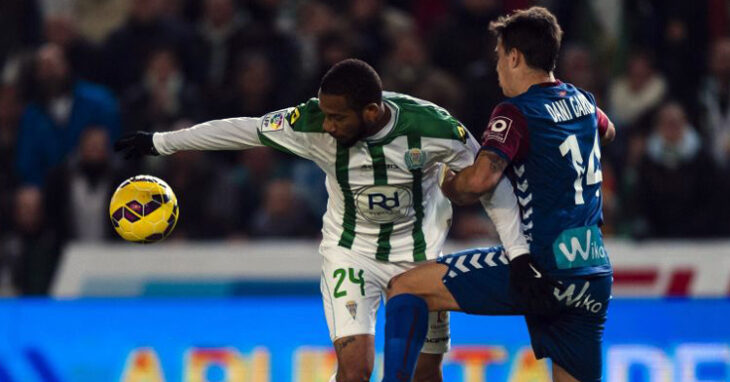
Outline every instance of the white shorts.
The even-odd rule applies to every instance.
[[[388,283],[391,278],[420,264],[413,262],[385,262],[352,253],[345,248],[337,247],[335,248],[320,248],[323,256],[322,272],[320,285],[326,319],[332,342],[343,337],[361,334],[375,334],[376,313],[381,301],[385,296]],[[450,344],[449,312],[430,312],[429,317],[429,328],[426,340],[421,352],[431,354],[442,354],[448,352]]]

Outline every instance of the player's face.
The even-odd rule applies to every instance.
[[[363,137],[366,130],[365,122],[360,114],[348,105],[346,97],[342,95],[325,94],[320,92],[319,94],[320,108],[325,116],[323,124],[323,129],[338,141],[337,142],[346,146],[352,146]]]
[[[500,37],[495,48],[495,52],[497,59],[496,72],[497,70],[499,84],[505,96],[510,97],[517,95],[518,94],[513,94],[512,87],[512,80],[513,76],[510,67],[511,56],[505,50]]]

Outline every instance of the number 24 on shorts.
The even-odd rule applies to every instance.
[[[347,272],[345,268],[337,268],[333,273],[333,278],[337,281],[334,290],[334,297],[336,298],[343,297],[347,295],[347,290],[340,290],[341,287],[347,275],[349,274],[349,280],[354,284],[359,284],[361,293],[364,297],[365,293],[365,284],[363,274],[364,270],[360,269],[356,278],[355,273],[355,269],[351,268],[347,268]]]

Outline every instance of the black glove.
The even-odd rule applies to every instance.
[[[554,296],[555,289],[562,290],[564,287],[554,279],[545,273],[537,264],[532,261],[532,257],[528,253],[514,258],[510,261],[510,286],[517,295],[518,300],[526,307],[528,313],[549,315],[555,313],[559,307],[559,302]]]
[[[123,151],[125,159],[138,158],[147,155],[159,155],[153,144],[153,133],[138,131],[138,132],[124,136],[115,142],[114,146],[114,150],[118,152]]]

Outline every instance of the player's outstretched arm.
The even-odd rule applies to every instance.
[[[199,150],[203,151],[214,150],[239,150],[263,146],[259,138],[259,126],[262,118],[241,117],[209,121],[181,130],[154,134],[153,139],[154,146],[161,155],[168,155],[178,151],[187,150]]]
[[[462,205],[476,203],[482,196],[493,192],[499,183],[508,162],[497,153],[489,150],[481,150],[473,165],[466,168],[456,174],[450,172],[446,174],[445,178],[442,185],[442,191],[451,201],[458,205]]]
[[[169,155],[178,151],[191,150],[237,150],[263,146],[259,139],[258,129],[260,118],[248,118],[244,117],[209,121],[184,129],[172,132],[158,133],[152,133],[140,131],[120,138],[115,144],[115,150],[124,152],[126,158],[139,157],[147,155]]]

